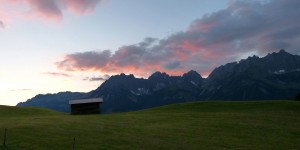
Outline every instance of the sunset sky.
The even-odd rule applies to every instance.
[[[300,0],[219,0],[215,1],[209,0],[0,0],[0,47],[1,51],[0,60],[0,105],[15,105],[19,102],[24,101],[38,94],[53,93],[64,91],[72,91],[87,92],[96,88],[110,76],[121,73],[132,74],[138,77],[147,77],[155,71],[161,71],[173,75],[179,75],[190,70],[196,70],[203,76],[207,76],[215,67],[253,55],[263,56],[269,53],[284,49],[293,54],[300,54]]]

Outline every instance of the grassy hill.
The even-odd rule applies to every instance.
[[[0,144],[2,144],[4,128],[8,128],[7,141],[7,147],[0,147],[0,149],[37,149],[41,150],[46,149],[72,149],[73,137],[77,137],[75,146],[77,150],[82,149],[159,149],[300,149],[300,103],[295,101],[257,101],[255,102],[206,102],[188,103],[171,105],[145,110],[127,113],[112,114],[106,115],[85,115],[73,116],[68,114],[51,111],[46,109],[30,107],[14,107],[0,106]]]

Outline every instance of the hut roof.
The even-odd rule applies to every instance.
[[[71,100],[70,99],[69,104],[75,104],[90,103],[97,103],[95,102],[102,103],[103,101],[103,99],[101,98],[93,98],[91,99],[85,99]]]

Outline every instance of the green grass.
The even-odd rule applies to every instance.
[[[103,115],[79,115],[75,116],[63,113],[54,112],[46,109],[31,107],[14,107],[0,106],[0,143],[2,146],[4,129],[8,128],[7,137],[7,147],[0,146],[0,149],[14,150],[34,149],[40,150],[47,149],[57,150],[60,149],[72,149],[73,137],[76,137],[76,150],[118,149],[214,149],[300,149],[300,102],[292,101],[273,101],[239,102],[218,102],[204,102],[177,104],[139,111],[134,112]]]

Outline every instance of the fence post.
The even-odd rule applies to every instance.
[[[6,137],[7,131],[6,127],[4,131],[4,136],[3,145],[5,148],[6,144]]]
[[[75,150],[75,136],[73,139],[73,150]]]

